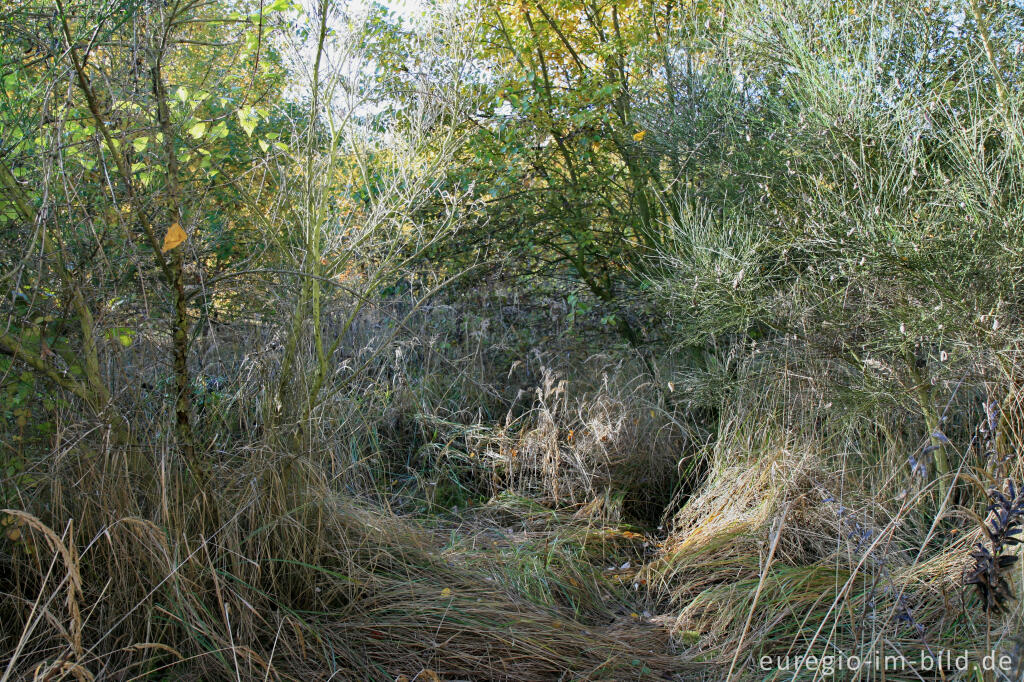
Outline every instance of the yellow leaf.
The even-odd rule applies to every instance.
[[[8,539],[13,542],[17,542],[21,537],[21,533],[20,529],[16,528],[12,528],[6,534]]]
[[[452,591],[451,589],[446,587],[441,592],[441,596],[444,597],[448,597],[452,595]]]
[[[177,247],[186,241],[187,235],[178,223],[174,222],[166,233],[161,251],[165,253]]]
[[[633,140],[637,142],[641,142],[644,138],[646,134],[646,131],[641,130],[633,135]]]
[[[417,675],[416,680],[424,682],[442,682],[441,678],[437,673],[432,670],[428,669],[424,669]]]

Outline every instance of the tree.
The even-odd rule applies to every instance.
[[[714,39],[715,29],[698,38],[691,29],[693,18],[674,2],[575,3],[543,0],[525,3],[481,2],[476,6],[481,18],[478,40],[478,69],[465,88],[481,95],[483,104],[463,125],[473,135],[451,184],[474,189],[474,196],[485,203],[479,231],[460,245],[471,253],[500,252],[519,261],[519,274],[549,276],[569,272],[612,311],[617,328],[632,345],[641,346],[644,339],[624,313],[622,293],[645,266],[645,258],[664,242],[666,221],[678,212],[676,186],[686,175],[679,148],[656,125],[653,103],[673,99],[679,75],[675,40],[685,33],[691,43],[684,59],[695,59]],[[712,3],[694,11],[705,18],[716,17],[721,9]]]
[[[233,116],[256,102],[257,83],[271,92],[280,86],[264,44],[264,11],[246,16],[220,5],[183,0],[129,11],[87,3],[65,4],[59,0],[54,7],[32,1],[20,3],[0,25],[16,37],[5,44],[4,94],[14,106],[4,109],[4,149],[0,150],[1,210],[11,241],[31,245],[5,264],[5,282],[16,305],[9,309],[6,331],[0,334],[1,351],[83,400],[96,414],[112,425],[119,439],[129,439],[130,423],[112,403],[114,377],[104,375],[100,358],[103,337],[129,346],[135,333],[154,318],[168,321],[174,383],[174,420],[179,448],[197,477],[206,469],[198,451],[193,423],[189,351],[193,326],[190,306],[201,286],[208,258],[198,231],[218,204],[242,189],[233,173],[254,154],[240,131],[247,126],[244,116]],[[41,113],[33,119],[28,103],[44,101]],[[140,311],[142,299],[156,304],[147,315]],[[153,302],[146,292],[163,291]],[[208,91],[223,88],[221,97]]]
[[[1020,121],[1005,113],[1019,95],[1019,72],[1002,72],[994,38],[979,21],[956,29],[977,32],[973,50],[963,50],[953,38],[953,15],[896,5],[882,12],[852,3],[843,6],[777,5],[749,9],[743,20],[750,39],[732,57],[744,64],[744,87],[757,94],[758,108],[770,117],[773,150],[785,165],[760,183],[760,192],[738,203],[715,205],[697,202],[678,220],[665,271],[650,282],[667,300],[681,344],[723,340],[748,358],[760,352],[762,364],[784,373],[792,363],[825,363],[833,393],[847,391],[874,405],[880,396],[915,408],[924,420],[933,467],[945,491],[945,476],[958,468],[948,461],[944,415],[936,389],[948,386],[947,402],[966,379],[969,386],[1002,370],[998,356],[1019,342],[1022,238],[1016,227],[1023,216]],[[1014,9],[989,17],[1002,29],[1020,19]],[[750,155],[741,136],[732,139],[740,157]]]

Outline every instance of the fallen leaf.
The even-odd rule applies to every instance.
[[[165,253],[177,247],[186,241],[187,235],[178,223],[174,222],[166,233],[161,251]]]
[[[637,142],[641,142],[644,138],[647,132],[642,130],[638,132],[633,135],[633,140]]]
[[[415,680],[420,680],[426,682],[442,682],[441,678],[437,673],[432,670],[428,669],[424,669],[416,676]]]
[[[444,597],[448,597],[452,595],[452,591],[451,589],[446,587],[441,592],[441,596]]]

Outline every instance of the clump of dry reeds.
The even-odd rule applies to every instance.
[[[473,560],[443,550],[450,537],[360,502],[334,489],[328,470],[304,457],[252,450],[239,452],[214,473],[215,483],[204,487],[169,471],[152,493],[96,482],[117,451],[65,457],[53,465],[46,520],[24,512],[7,510],[14,545],[5,573],[2,638],[7,679],[30,677],[172,676],[178,679],[392,679],[425,671],[477,679],[547,679],[569,674],[590,678],[652,678],[671,667],[665,630],[633,623],[614,628],[614,615],[600,604],[599,572],[581,570],[579,555],[561,554],[562,567],[546,568],[554,554],[535,547],[516,549],[523,556],[539,553],[534,589],[550,576],[572,587],[572,601],[541,598],[525,590],[515,571],[504,570],[503,549],[477,546]],[[69,479],[96,494],[64,495],[59,488]]]

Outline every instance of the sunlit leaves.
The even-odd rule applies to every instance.
[[[253,107],[245,107],[237,110],[236,114],[240,125],[243,130],[248,137],[251,137],[258,123]]]
[[[105,334],[107,338],[116,342],[121,346],[125,348],[130,347],[136,334],[135,330],[127,327],[119,326],[107,330]]]
[[[520,3],[480,0],[483,16],[489,18],[481,28],[480,56],[487,65],[488,77],[479,84],[485,104],[480,123],[471,133],[472,169],[464,175],[477,178],[476,186],[489,207],[488,233],[494,235],[502,227],[503,248],[518,248],[523,258],[570,268],[607,300],[615,279],[626,278],[627,266],[638,262],[640,245],[649,246],[669,204],[655,195],[665,191],[659,149],[637,148],[647,134],[646,121],[636,120],[636,112],[647,105],[648,92],[663,80],[653,68],[667,30],[665,17],[638,2],[619,1],[581,9],[577,3],[537,0]]]
[[[187,235],[182,228],[179,223],[175,222],[170,226],[165,235],[162,248],[162,252],[170,251],[179,246],[187,240]]]

